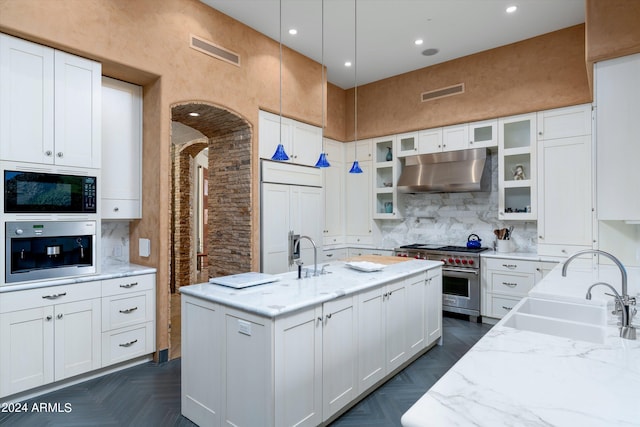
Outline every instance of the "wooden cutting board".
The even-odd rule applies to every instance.
[[[409,258],[394,256],[370,255],[359,255],[361,256],[350,257],[344,260],[350,262],[369,262],[381,264],[385,265],[389,265],[408,261],[414,258]]]

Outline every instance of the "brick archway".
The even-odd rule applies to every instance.
[[[251,217],[252,205],[251,182],[251,151],[252,129],[248,121],[235,113],[223,107],[200,102],[179,103],[172,106],[172,121],[179,122],[202,133],[206,138],[193,141],[178,147],[172,145],[172,157],[177,164],[172,181],[173,204],[172,209],[171,288],[192,284],[195,277],[195,256],[192,252],[191,231],[194,223],[190,187],[189,171],[193,166],[193,158],[203,149],[208,147],[208,234],[205,238],[208,256],[207,262],[209,278],[251,270]],[[189,113],[199,113],[196,118]]]

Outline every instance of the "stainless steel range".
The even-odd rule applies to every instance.
[[[439,261],[443,261],[443,311],[452,312],[469,315],[471,319],[479,322],[481,318],[480,313],[480,265],[480,253],[489,248],[470,248],[463,246],[451,246],[428,244],[410,244],[395,249],[395,255],[400,256]]]

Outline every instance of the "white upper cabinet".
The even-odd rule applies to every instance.
[[[597,216],[599,220],[613,220],[640,221],[640,186],[638,186],[637,165],[640,154],[640,53],[597,63],[595,71],[596,132],[597,192]]]
[[[267,159],[271,159],[280,141],[282,142],[286,153],[289,157],[288,162],[310,166],[314,166],[319,156],[322,149],[322,131],[319,127],[310,125],[263,111],[259,111],[259,153],[261,158]]]
[[[567,256],[579,250],[591,248],[593,243],[593,207],[592,140],[591,133],[592,113],[591,104],[581,105],[539,112],[537,117],[538,129],[538,145],[537,149],[538,163],[538,253],[543,255],[558,256]]]
[[[536,114],[533,113],[499,119],[499,149],[498,186],[499,190],[498,199],[498,218],[504,220],[531,220],[536,219],[537,212],[536,179]]]
[[[419,144],[418,154],[423,154],[439,152],[443,150],[442,146],[443,142],[443,135],[442,128],[433,128],[435,129],[430,129],[419,132],[418,142]]]
[[[465,149],[469,148],[469,129],[468,124],[463,124],[461,125],[448,126],[443,128],[443,151],[453,151]]]
[[[325,139],[325,150],[330,167],[322,169],[323,173],[324,207],[324,226],[323,235],[324,245],[328,245],[344,243],[345,191],[345,179],[346,175],[344,157],[344,143]]]
[[[498,120],[495,119],[469,123],[469,148],[481,148],[498,147]]]
[[[0,106],[0,158],[4,160],[94,168],[100,168],[101,112],[101,64],[99,63],[6,35],[0,33],[0,91],[2,95]]]
[[[46,156],[46,152],[53,153],[54,137],[54,81],[54,50],[50,48],[2,34],[0,34],[0,95],[0,159],[31,162],[50,163],[54,160],[51,155]]]
[[[419,132],[409,132],[411,133],[400,134],[396,136],[398,144],[397,157],[403,157],[411,155],[419,154]]]
[[[102,214],[102,219],[135,219],[141,217],[141,161],[142,139],[142,87],[110,78],[102,77],[102,182],[101,186]]]

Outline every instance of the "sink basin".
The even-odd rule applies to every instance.
[[[541,299],[535,298],[527,298],[523,303],[516,311],[516,312],[572,321],[592,324],[600,326],[606,325],[606,311],[605,307],[599,306]]]
[[[527,298],[505,318],[503,326],[533,332],[595,343],[604,343],[607,332],[606,325],[606,307],[532,298]]]

